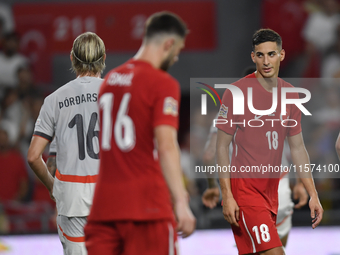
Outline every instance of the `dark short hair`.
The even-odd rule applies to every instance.
[[[280,48],[282,48],[282,40],[280,35],[276,32],[270,29],[260,29],[255,32],[252,39],[252,47],[253,51],[255,50],[255,46],[265,42],[276,42],[277,46]]]
[[[161,12],[159,12],[152,15],[148,18],[145,24],[145,38],[148,39],[152,38],[155,35],[163,33],[171,34],[175,34],[181,37],[181,38],[185,38],[188,32],[187,27],[185,23],[180,17],[173,13],[165,11]]]

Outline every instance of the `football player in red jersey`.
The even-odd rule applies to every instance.
[[[226,220],[231,224],[237,246],[240,254],[250,254],[281,255],[285,253],[275,227],[278,202],[278,189],[279,175],[265,175],[261,177],[253,173],[241,173],[243,166],[280,166],[284,140],[287,135],[293,162],[297,166],[301,165],[310,170],[309,157],[304,145],[300,122],[302,112],[294,105],[287,105],[285,117],[281,115],[281,103],[280,94],[281,88],[293,86],[278,77],[280,63],[285,57],[281,37],[271,29],[260,29],[253,36],[253,50],[251,54],[252,60],[256,65],[257,71],[234,83],[246,96],[248,87],[252,88],[253,105],[255,109],[266,110],[272,107],[272,92],[275,87],[278,92],[278,109],[272,114],[264,116],[255,115],[246,108],[244,115],[233,115],[232,93],[227,89],[223,96],[219,119],[235,123],[234,125],[217,124],[218,131],[217,136],[217,165],[222,166],[229,166],[229,144],[233,141],[232,165],[236,167],[238,172],[220,176],[220,181],[223,203],[223,213]],[[310,197],[309,205],[311,212],[313,229],[318,226],[322,218],[323,212],[311,173],[300,174],[302,181]],[[261,127],[254,127],[242,125],[252,119],[258,120],[262,119],[266,120]],[[274,124],[274,120],[286,120],[289,124],[285,126],[279,121]],[[291,93],[291,97],[298,99],[298,93]],[[296,121],[296,125],[292,124],[292,119]]]
[[[86,245],[89,255],[105,254],[148,254],[153,255],[178,254],[176,229],[186,238],[194,231],[196,222],[188,204],[188,198],[181,178],[180,155],[177,141],[178,113],[180,94],[180,88],[178,82],[165,71],[177,60],[180,52],[184,45],[187,29],[185,23],[177,16],[168,12],[154,13],[146,22],[144,39],[141,48],[133,58],[122,65],[112,70],[107,74],[101,87],[98,98],[100,109],[100,168],[93,203],[87,225],[85,229]]]
[[[286,247],[289,234],[292,227],[292,221],[293,207],[298,210],[308,203],[308,195],[301,181],[297,178],[294,188],[291,190],[288,172],[282,172],[280,178],[278,191],[279,203],[276,223],[276,227],[283,246]],[[218,128],[214,127],[214,122],[213,121],[203,153],[203,162],[205,166],[211,166],[215,165],[216,145]],[[207,179],[208,183],[208,187],[202,195],[202,201],[204,205],[212,209],[217,205],[220,200],[220,192],[218,183],[215,178],[211,178],[211,174],[208,174]],[[288,146],[288,142],[285,141],[282,158],[282,166],[289,167],[288,159],[287,155],[290,153]],[[250,66],[244,70],[242,76],[246,76],[255,72],[256,70],[255,66]],[[291,196],[292,192],[295,200],[300,201],[294,206]],[[232,155],[232,144],[230,144],[229,153],[230,159]],[[214,117],[218,119],[218,114]]]

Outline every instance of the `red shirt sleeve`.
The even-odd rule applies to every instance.
[[[222,101],[222,105],[221,106],[218,114],[219,124],[216,124],[216,127],[221,130],[233,136],[236,130],[236,125],[231,125],[231,122],[235,123],[236,121],[236,116],[233,115],[233,100],[231,91],[227,88],[223,95]]]
[[[162,80],[162,84],[157,84],[155,90],[153,106],[153,127],[161,125],[168,125],[172,126],[178,130],[178,121],[180,98],[180,88],[178,82],[172,78],[168,77],[170,78],[163,81]]]

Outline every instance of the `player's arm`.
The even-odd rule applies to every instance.
[[[218,133],[214,132],[210,134],[204,149],[203,157],[203,161],[204,165],[209,166],[215,165],[216,148],[217,134]],[[218,187],[218,184],[216,178],[209,176],[210,178],[207,178],[208,182],[208,188],[214,188]]]
[[[46,163],[48,170],[53,177],[55,177],[56,167],[57,169],[56,162],[56,156],[52,155],[49,155],[48,159],[47,159]]]
[[[310,169],[310,164],[309,157],[303,142],[302,131],[299,134],[288,137],[289,146],[290,146],[291,153],[293,164],[297,166],[299,170],[301,165],[303,170],[308,169],[310,171],[298,171],[299,176],[310,197],[309,206],[311,211],[312,223],[313,221],[312,227],[314,228],[318,226],[322,219],[323,213],[323,209],[320,202],[315,186],[314,181]]]
[[[53,196],[52,195],[54,180],[53,176],[50,173],[42,157],[42,154],[49,141],[39,136],[33,136],[31,142],[28,152],[27,157],[28,162],[33,171],[46,187],[48,190],[52,199],[54,200]]]
[[[207,175],[208,187],[205,191],[202,196],[202,201],[204,205],[210,208],[214,208],[217,204],[219,200],[220,194],[219,188],[218,185],[216,178],[209,173],[207,171]],[[203,158],[203,164],[206,166],[211,166],[215,165],[216,145],[217,138],[217,134],[216,132],[212,132],[209,136],[206,144],[204,149]]]
[[[340,160],[340,134],[339,132],[338,138],[337,138],[335,146],[336,150],[339,160]]]
[[[230,178],[230,174],[228,171],[219,177],[223,203],[223,210],[224,218],[231,224],[238,227],[240,226],[237,222],[239,219],[239,208],[234,198],[231,189]],[[218,130],[217,135],[217,144],[216,148],[217,152],[216,154],[217,158],[217,163],[221,168],[224,166],[228,167],[230,165],[229,154],[229,146],[232,140],[233,136],[228,134],[221,130]]]
[[[180,162],[180,152],[177,140],[177,130],[173,127],[169,125],[158,125],[154,130],[157,143],[159,158],[162,170],[169,189],[171,193],[173,199],[175,212],[177,218],[178,224],[178,231],[182,232],[182,235],[185,237],[189,236],[195,230],[196,220],[191,211],[189,207],[188,200],[188,196],[182,181],[182,176]]]

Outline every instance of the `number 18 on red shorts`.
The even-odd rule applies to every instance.
[[[276,215],[266,208],[262,207],[240,207],[239,219],[238,224],[239,222],[240,227],[232,226],[234,236],[239,253],[240,254],[249,254],[256,253],[277,247],[283,246],[278,235],[276,227]]]

